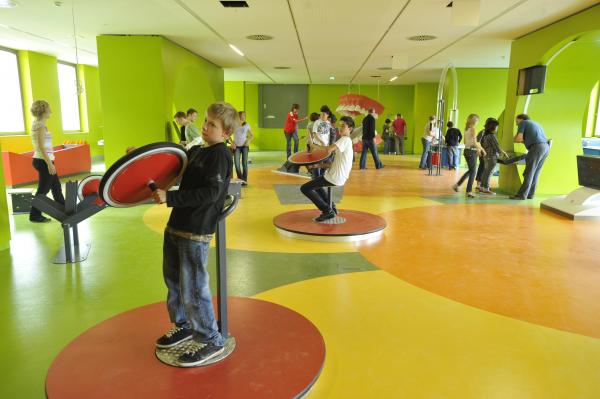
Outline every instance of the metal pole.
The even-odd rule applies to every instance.
[[[70,225],[68,225],[62,224],[64,239],[65,259],[66,263],[72,263],[72,250],[70,232]]]
[[[218,222],[216,232],[217,281],[217,292],[218,314],[220,332],[224,339],[228,339],[228,318],[227,295],[227,283],[226,260],[226,250],[225,217]]]

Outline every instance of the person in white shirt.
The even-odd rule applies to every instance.
[[[421,169],[425,169],[429,166],[431,162],[430,147],[434,138],[436,135],[436,116],[429,116],[429,122],[425,126],[423,135],[421,139],[423,147],[423,151],[420,162],[419,167]]]
[[[309,143],[313,143],[325,147],[331,144],[330,141],[330,134],[332,126],[329,120],[331,113],[330,109],[327,105],[323,105],[320,110],[320,118],[314,122],[311,137]],[[320,176],[325,172],[319,168],[313,168],[312,172],[314,179]]]
[[[314,144],[308,144],[311,151],[315,149],[324,149],[330,154],[335,153],[333,162],[320,164],[311,165],[310,168],[319,168],[326,169],[325,175],[320,176],[301,186],[302,193],[310,199],[321,212],[321,215],[314,220],[320,222],[336,217],[337,211],[333,202],[330,204],[324,187],[343,186],[349,177],[352,168],[353,150],[350,134],[355,126],[354,120],[348,116],[343,116],[339,122],[339,133],[341,137],[333,144],[325,146]]]
[[[38,172],[39,177],[36,196],[45,196],[51,190],[53,199],[60,204],[64,204],[65,200],[62,192],[61,185],[54,163],[54,152],[52,144],[52,137],[46,126],[46,122],[52,113],[48,102],[42,100],[38,100],[33,102],[30,110],[35,119],[32,125],[32,135],[31,135],[34,151],[32,165]],[[34,207],[31,207],[29,218],[31,222],[39,223],[48,222],[51,220],[43,216],[40,210]]]
[[[254,137],[251,130],[250,125],[246,120],[246,113],[240,110],[239,114],[240,120],[242,124],[235,130],[233,140],[231,147],[234,151],[234,161],[237,178],[242,180],[242,185],[247,187],[248,175],[248,156],[249,146]],[[241,165],[240,162],[240,157],[241,159]]]
[[[472,191],[473,185],[476,175],[478,157],[481,155],[486,155],[485,151],[481,146],[477,139],[477,134],[475,131],[475,127],[479,120],[479,116],[476,114],[470,114],[467,119],[463,137],[465,146],[464,153],[464,157],[468,166],[468,171],[460,178],[456,184],[452,186],[454,191],[458,192],[463,182],[468,178],[468,181],[466,191],[466,196],[469,198],[475,198],[475,195]]]

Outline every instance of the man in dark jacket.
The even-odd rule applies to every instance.
[[[462,139],[462,135],[459,129],[454,127],[453,122],[449,121],[447,124],[448,129],[445,136],[445,141],[447,150],[448,158],[448,164],[449,170],[456,170],[458,164],[457,160],[459,160],[458,151],[458,145]]]
[[[377,169],[383,168],[384,166],[381,162],[378,156],[377,150],[374,139],[375,139],[375,119],[373,115],[375,109],[371,108],[368,111],[368,115],[363,119],[362,124],[363,132],[362,136],[363,146],[360,161],[360,169],[366,169],[366,159],[367,149],[370,151],[373,157],[375,165]]]

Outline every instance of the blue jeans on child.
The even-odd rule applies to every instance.
[[[198,342],[223,346],[224,340],[219,331],[215,318],[212,302],[212,297],[209,284],[209,276],[207,272],[209,243],[184,238],[165,231],[164,235],[163,256],[163,271],[164,279],[168,289],[167,300],[167,306],[171,322],[180,327],[193,329],[193,339]]]
[[[291,152],[291,145],[292,139],[294,142],[294,153],[298,153],[299,142],[298,131],[297,129],[292,133],[288,133],[284,132],[284,133],[286,140],[286,153],[287,157],[286,159],[290,157],[292,153]]]
[[[238,179],[242,179],[243,181],[247,182],[248,176],[248,146],[237,146],[234,155],[234,159],[236,174]],[[241,158],[241,165],[240,162],[240,156]]]
[[[420,160],[419,167],[419,168],[424,169],[425,169],[431,165],[431,154],[429,150],[432,142],[424,138],[421,138],[423,148],[423,152]]]

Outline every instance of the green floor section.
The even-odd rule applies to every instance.
[[[56,221],[45,224],[30,224],[27,215],[14,215],[13,237],[10,250],[0,252],[0,310],[3,338],[0,342],[1,363],[0,398],[43,398],[46,372],[54,358],[65,345],[88,328],[118,313],[150,303],[164,300],[166,291],[162,278],[162,236],[146,227],[141,220],[149,205],[125,209],[108,208],[81,224],[80,233],[83,241],[90,241],[92,245],[89,258],[80,264],[66,265],[55,265],[50,262],[62,244],[62,230]],[[358,254],[301,254],[267,253],[230,250],[228,254],[228,278],[230,295],[249,296],[268,289],[306,279],[335,274],[375,269]],[[210,252],[210,273],[215,276],[215,251]],[[214,293],[216,280],[212,277],[211,283]]]

